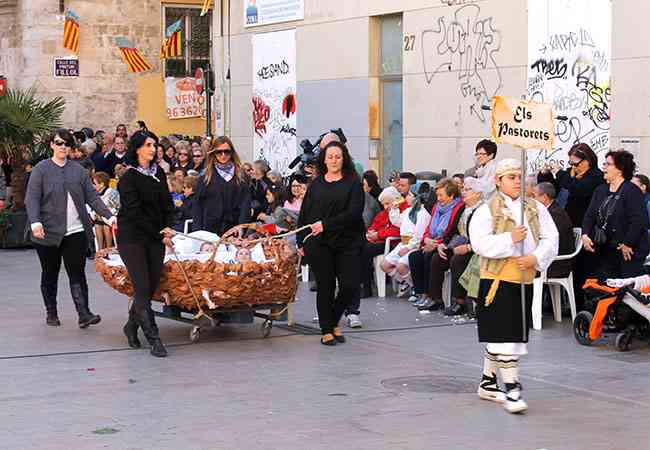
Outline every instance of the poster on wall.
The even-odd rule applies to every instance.
[[[181,119],[199,117],[205,117],[206,104],[205,95],[201,78],[193,77],[180,78],[168,77],[165,80],[165,86],[167,117],[170,119]]]
[[[304,0],[243,0],[244,12],[244,21],[245,27],[259,26],[304,19]]]
[[[611,54],[611,0],[579,0],[565,1],[543,0],[528,0],[528,70],[527,89],[528,99],[551,104],[555,115],[566,116],[566,120],[558,120],[555,124],[555,145],[553,150],[536,150],[529,153],[529,171],[534,172],[547,165],[567,167],[568,151],[575,143],[582,142],[589,144],[601,161],[609,147],[612,91],[610,86]]]
[[[253,91],[252,96],[254,145],[255,159],[265,159],[272,169],[284,174],[289,172],[288,166],[295,157],[297,152],[296,123],[297,104],[296,99],[296,50],[295,29],[254,35],[252,39],[253,47]]]

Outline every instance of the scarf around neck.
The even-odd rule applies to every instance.
[[[235,167],[234,162],[230,161],[225,164],[221,164],[217,162],[215,163],[215,167],[220,176],[227,182],[228,182],[234,177],[235,173]]]
[[[153,163],[147,168],[145,168],[139,165],[137,166],[126,166],[130,169],[133,169],[146,176],[153,177],[156,181],[160,182],[160,181],[156,176],[158,166],[154,163]]]
[[[437,205],[429,227],[429,235],[432,239],[436,239],[442,237],[449,225],[452,213],[455,207],[462,201],[461,198],[456,198],[446,205]]]

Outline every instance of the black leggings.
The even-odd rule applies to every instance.
[[[151,241],[144,241],[136,243],[124,243],[118,242],[118,249],[121,257],[126,267],[134,287],[134,299],[132,307],[136,312],[140,312],[145,309],[149,310],[151,307],[151,299],[159,286],[163,267],[165,250],[164,246],[161,242]]]
[[[409,256],[409,265],[415,294],[418,295],[428,293],[430,280],[432,259],[434,252],[424,252],[421,250],[413,251]]]
[[[45,246],[37,244],[35,246],[40,262],[42,270],[41,279],[41,287],[46,305],[49,303],[56,305],[56,298],[58,286],[58,279],[62,260],[71,285],[79,285],[87,291],[87,282],[85,274],[86,254],[88,247],[88,242],[85,232],[79,232],[64,237],[59,246]]]
[[[346,249],[336,249],[318,242],[308,240],[304,247],[309,265],[313,269],[317,283],[317,308],[322,334],[332,333],[334,328],[338,326],[340,320],[349,303],[359,298],[360,280],[360,248]],[[337,279],[338,281],[338,295],[335,295]]]

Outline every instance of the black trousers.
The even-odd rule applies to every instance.
[[[70,285],[80,285],[82,289],[87,292],[88,288],[85,274],[86,254],[88,247],[88,240],[84,231],[63,237],[64,238],[59,246],[46,246],[35,244],[36,249],[42,269],[41,280],[41,289],[44,301],[46,307],[56,308],[56,301],[58,286],[58,281],[62,260],[69,280]]]
[[[370,243],[366,241],[362,250],[361,257],[361,285],[362,283],[367,290],[372,286],[373,268],[373,261],[375,257],[384,254],[385,243]]]
[[[473,253],[469,253],[464,255],[456,255],[452,254],[448,260],[443,259],[435,252],[431,259],[431,264],[430,295],[433,300],[443,300],[443,288],[445,272],[450,269],[452,277],[451,295],[453,299],[465,299],[467,293],[458,280],[465,270]]]
[[[464,255],[453,255],[450,261],[450,267],[452,278],[452,298],[459,299],[465,299],[467,295],[467,292],[464,287],[460,284],[459,279],[465,271],[473,255],[473,252],[469,252]]]
[[[322,334],[332,333],[335,327],[337,327],[344,312],[351,302],[359,299],[360,293],[360,258],[361,248],[341,249],[336,249],[321,243],[314,239],[306,241],[304,248],[308,262],[314,273],[318,288],[317,295],[317,308]],[[338,294],[336,294],[336,287],[338,279]]]
[[[158,241],[146,241],[135,243],[123,243],[118,241],[118,249],[121,257],[124,262],[134,287],[134,300],[131,308],[141,317],[147,314],[143,311],[151,311],[151,298],[158,288],[160,283],[164,260],[165,249],[163,244]],[[155,322],[152,314],[151,320]]]
[[[429,288],[431,269],[432,259],[435,252],[428,252],[426,253],[421,250],[413,251],[409,256],[409,265],[415,294],[420,295],[428,292]]]

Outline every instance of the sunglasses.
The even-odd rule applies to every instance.
[[[178,156],[188,156],[189,154],[190,153],[182,152],[177,153],[180,155]]]
[[[56,146],[62,146],[71,147],[71,145],[65,141],[57,139],[54,139],[53,142]]]
[[[214,152],[217,155],[230,155],[232,153],[231,150],[218,150]]]
[[[202,158],[202,155],[193,155],[194,160],[195,159],[199,159]]]

